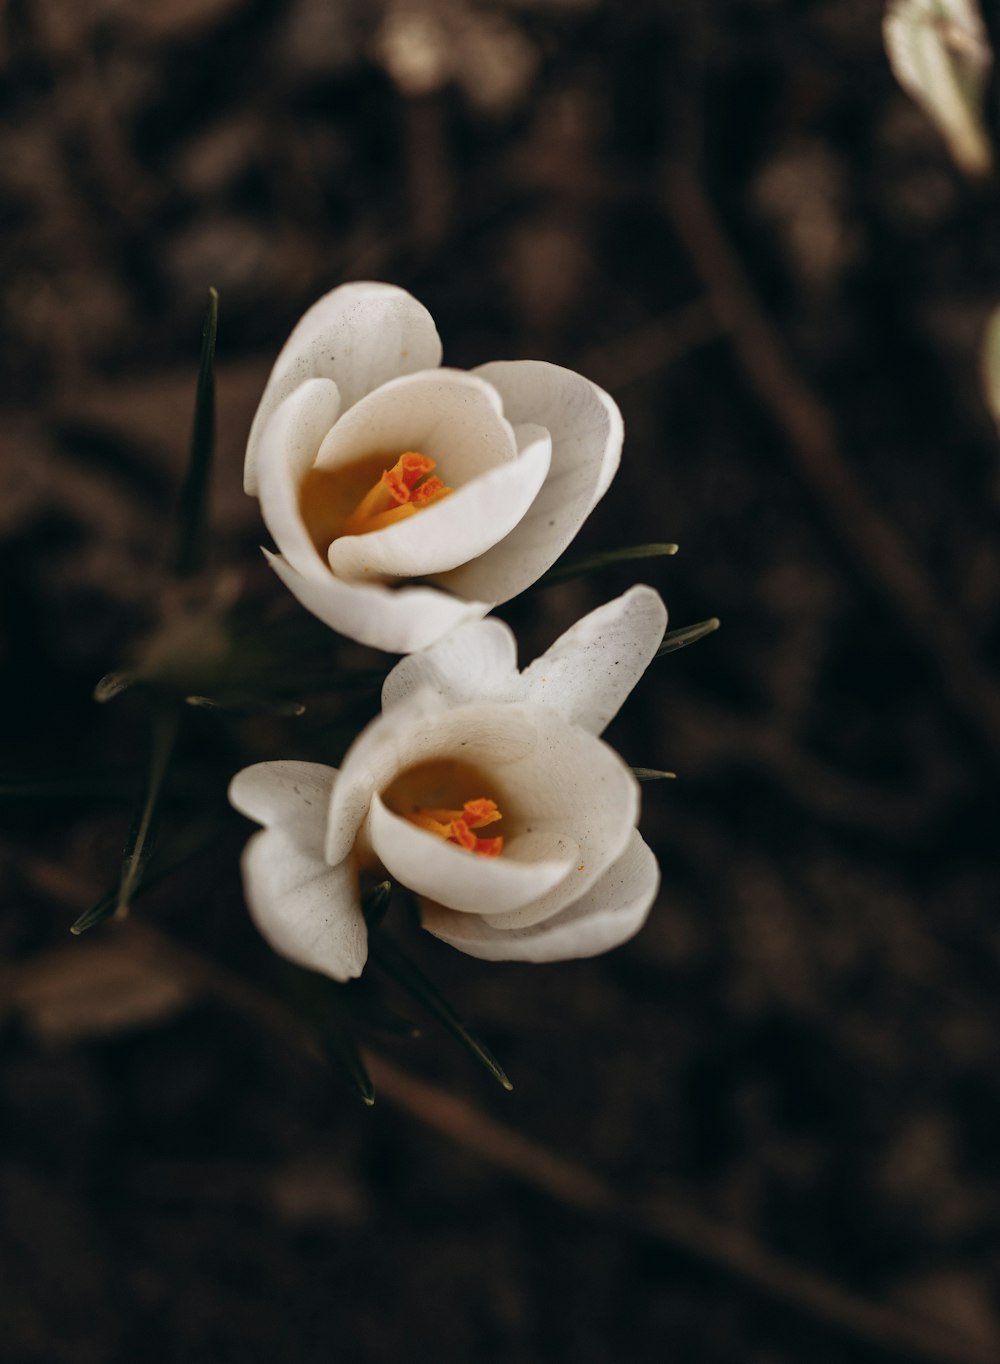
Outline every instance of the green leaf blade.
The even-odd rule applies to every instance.
[[[538,580],[535,587],[543,587],[570,580],[618,563],[676,555],[680,546],[673,543],[648,543],[600,552],[554,566]]]
[[[373,959],[408,993],[418,1000],[494,1078],[507,1091],[513,1091],[513,1085],[500,1064],[486,1045],[461,1018],[453,1007],[411,958],[390,939],[379,933],[370,936],[370,952]]]
[[[217,337],[219,296],[215,288],[210,288],[204,324],[189,459],[178,507],[178,530],[174,566],[175,575],[182,578],[192,575],[200,565],[204,529],[207,511],[207,498],[215,448],[215,357]]]
[[[666,632],[654,658],[658,658],[688,646],[716,631],[720,626],[721,622],[716,616],[689,626]]]

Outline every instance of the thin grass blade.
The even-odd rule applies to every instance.
[[[185,698],[185,703],[194,708],[220,712],[238,717],[256,715],[267,715],[282,718],[296,718],[306,713],[306,706],[300,702],[275,700],[263,697],[217,698],[199,695],[190,695]]]
[[[147,785],[137,805],[123,855],[122,870],[114,912],[117,916],[122,917],[126,914],[144,868],[154,848],[158,810],[164,782],[174,750],[179,726],[179,711],[173,706],[163,706],[154,711],[152,748]]]
[[[644,767],[633,767],[632,772],[640,783],[644,783],[667,779],[676,779],[677,774],[671,771],[657,770]]]
[[[717,630],[721,623],[718,618],[714,617],[699,623],[669,631],[665,635],[654,657],[658,658],[683,648],[703,638]]]
[[[410,958],[392,941],[380,933],[370,935],[370,954],[379,966],[431,1013],[490,1073],[508,1092],[514,1087],[500,1064],[486,1045],[460,1017],[439,990]]]
[[[133,900],[139,898],[182,866],[208,848],[218,835],[219,827],[214,821],[200,821],[170,841],[165,849],[154,854],[132,895]],[[71,934],[78,936],[115,914],[118,892],[117,886],[79,916],[70,929]]]
[[[174,571],[178,577],[187,577],[200,566],[204,528],[207,514],[207,498],[215,445],[215,354],[217,337],[219,296],[215,288],[210,288],[204,324],[189,460],[178,508],[178,534],[174,562]]]
[[[556,565],[540,578],[535,586],[542,587],[572,579],[617,563],[675,555],[680,547],[673,543],[652,543],[625,547],[601,552]]]

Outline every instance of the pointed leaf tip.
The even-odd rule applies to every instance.
[[[215,356],[217,339],[219,294],[214,287],[210,287],[202,334],[202,342],[188,464],[177,510],[177,539],[174,560],[174,571],[178,577],[187,577],[199,566],[206,515],[209,484],[215,449]]]
[[[94,688],[93,697],[95,701],[102,704],[111,700],[132,685],[134,679],[130,674],[122,672],[110,672],[100,679]]]
[[[377,932],[370,937],[370,952],[373,959],[405,990],[423,1005],[490,1073],[507,1092],[513,1091],[513,1085],[503,1068],[487,1046],[461,1018],[447,999],[409,956],[394,941]]]
[[[542,587],[569,580],[617,563],[676,555],[679,549],[677,544],[669,542],[629,546],[600,552],[563,563],[558,563],[539,579],[536,586]]]
[[[666,633],[654,657],[658,658],[694,643],[717,630],[722,622],[716,616],[689,626],[679,628]]]

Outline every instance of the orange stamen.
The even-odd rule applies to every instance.
[[[410,451],[403,453],[392,468],[383,471],[380,477],[345,520],[341,533],[345,535],[359,535],[382,529],[412,515],[417,511],[446,496],[452,491],[437,477],[427,477],[436,466],[434,460],[418,452]]]
[[[481,838],[473,831],[503,819],[496,802],[488,798],[477,798],[464,803],[462,809],[426,809],[418,807],[405,817],[419,827],[480,856],[495,857],[501,853],[504,845],[504,837]]]

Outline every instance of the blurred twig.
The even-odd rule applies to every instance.
[[[562,1205],[605,1220],[734,1277],[747,1286],[890,1358],[922,1364],[995,1364],[995,1355],[979,1344],[924,1320],[869,1303],[813,1272],[774,1255],[744,1231],[710,1217],[676,1197],[667,1200],[621,1197],[603,1177],[490,1117],[473,1104],[406,1073],[374,1051],[365,1048],[364,1060],[378,1097]],[[200,990],[208,992],[244,1016],[318,1059],[322,1054],[316,1034],[293,1009],[250,982],[170,938],[149,923],[130,920],[115,941],[136,944],[137,949]],[[81,893],[75,879],[59,882],[72,900]]]
[[[980,665],[961,623],[942,601],[903,538],[874,505],[840,449],[832,418],[796,369],[780,337],[763,308],[697,177],[689,167],[675,164],[667,174],[665,188],[667,210],[709,294],[718,316],[730,332],[732,343],[746,375],[788,439],[788,452],[797,471],[823,504],[838,532],[941,678],[952,703],[1000,755],[1000,688]]]

